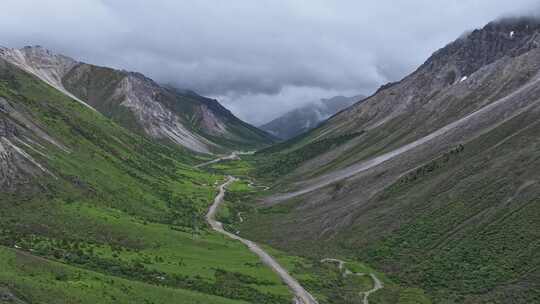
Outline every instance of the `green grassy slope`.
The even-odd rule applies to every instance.
[[[528,113],[515,118],[478,139],[465,145],[461,152],[446,155],[409,174],[380,194],[378,208],[397,208],[400,215],[399,224],[381,231],[366,249],[358,253],[359,257],[393,273],[396,278],[411,285],[423,286],[438,300],[444,303],[533,303],[540,301],[540,268],[540,209],[538,179],[539,162],[538,158],[539,126],[534,115]],[[358,223],[342,238],[348,248],[364,247],[366,225]],[[391,218],[382,216],[377,219],[382,224],[392,222]]]
[[[276,275],[264,266],[242,245],[209,231],[206,227],[203,216],[216,193],[215,184],[223,180],[222,176],[203,172],[190,168],[197,159],[180,150],[151,142],[120,127],[110,120],[77,103],[33,77],[2,61],[0,65],[0,95],[49,135],[68,148],[68,153],[43,140],[26,151],[58,178],[45,174],[28,175],[24,189],[0,193],[0,285],[27,303],[289,303],[290,293]]]
[[[518,19],[493,23],[459,39],[437,52],[416,71],[399,82],[382,88],[361,105],[350,108],[309,133],[260,153],[253,162],[262,176],[278,177],[278,181],[260,209],[255,208],[245,222],[237,227],[247,238],[269,243],[276,248],[315,257],[342,256],[366,263],[384,273],[398,285],[423,291],[434,303],[540,303],[540,213],[539,110],[540,91],[538,85],[540,52],[536,43],[540,29],[537,19]],[[380,294],[382,303],[394,303],[399,299],[409,300],[418,290],[411,290],[411,294]],[[326,150],[341,135],[349,135],[352,131],[363,133]],[[275,195],[304,189],[313,190],[281,201],[285,196]],[[520,39],[509,39],[508,33],[519,27]]]
[[[137,122],[136,118],[128,108],[120,105],[121,101],[114,97],[115,91],[120,84],[126,73],[109,68],[84,64],[80,64],[64,77],[63,83],[67,90],[76,96],[86,101],[101,113],[121,125],[142,135],[143,129]]]
[[[410,172],[372,198],[350,210],[347,225],[336,230],[329,236],[321,236],[315,241],[309,236],[289,233],[299,219],[309,216],[310,209],[299,199],[253,212],[253,216],[246,215],[244,224],[236,228],[244,231],[248,238],[271,243],[274,247],[310,256],[342,255],[354,260],[365,262],[387,274],[390,279],[401,286],[412,288],[422,288],[435,303],[535,303],[540,301],[540,268],[540,201],[540,187],[538,182],[540,130],[536,112],[525,112],[472,141],[445,153]],[[410,297],[385,290],[374,297],[373,303],[391,303],[401,297]],[[339,202],[342,197],[346,197],[352,188],[336,189],[332,199]]]
[[[383,282],[384,288],[370,295],[369,303],[392,304],[411,304],[415,303],[428,304],[432,303],[421,289],[408,287],[359,261],[358,257],[347,253],[343,250],[316,250],[317,244],[313,243],[309,246],[304,247],[305,243],[297,243],[295,239],[288,241],[289,247],[281,246],[285,251],[278,250],[265,245],[265,250],[278,260],[301,284],[315,296],[320,304],[361,303],[362,297],[360,293],[373,288],[373,281],[367,274],[373,273]],[[257,239],[263,242],[273,239],[269,236],[275,229],[268,220],[274,217],[284,217],[288,220],[295,220],[288,215],[288,206],[277,206],[269,208],[259,208],[256,203],[256,199],[268,192],[263,185],[257,182],[252,184],[246,181],[248,177],[255,169],[243,160],[214,165],[216,170],[226,170],[239,173],[238,169],[243,168],[244,178],[236,182],[229,187],[225,197],[225,202],[218,215],[218,219],[224,223],[225,229],[239,234],[245,237]],[[335,263],[321,262],[322,258],[341,258],[347,261],[346,268],[353,272],[366,274],[362,276],[352,275],[344,276]],[[280,231],[282,237],[286,240],[288,234],[284,231]],[[323,243],[319,245],[325,246],[329,244]]]
[[[314,158],[343,145],[356,137],[364,133],[362,131],[350,134],[342,135],[313,141],[304,145],[297,145],[310,137],[302,135],[295,139],[261,150],[256,153],[257,157],[253,159],[257,165],[254,174],[262,178],[269,178],[276,179],[284,176],[292,172],[306,162]],[[318,174],[320,170],[313,170],[310,174]]]
[[[101,273],[79,268],[56,262],[43,259],[19,250],[15,250],[0,246],[0,256],[2,267],[0,274],[0,281],[8,287],[9,293],[23,303],[143,303],[190,303],[204,304],[208,303],[225,304],[242,303],[242,302],[204,294],[192,291],[172,288],[164,286],[151,286],[147,284],[122,278],[105,275]]]

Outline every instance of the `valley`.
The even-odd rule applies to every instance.
[[[215,98],[155,81],[140,73],[85,63],[38,46],[0,49],[0,295],[0,304],[68,303],[295,304],[519,304],[540,303],[540,19],[533,16],[495,20],[460,36],[432,54],[418,68],[397,81],[382,86],[370,96],[334,97],[294,109],[259,129],[235,116]],[[240,82],[214,95],[230,99],[229,90]],[[248,90],[251,99],[264,98]],[[270,82],[260,85],[272,92]],[[261,112],[274,106],[261,104]]]
[[[239,241],[248,247],[250,251],[251,251],[260,257],[261,261],[279,275],[284,282],[291,290],[295,296],[294,302],[298,304],[317,304],[317,302],[312,295],[307,292],[295,279],[291,277],[285,269],[280,265],[267,253],[256,244],[248,240],[242,238],[232,233],[225,231],[221,222],[215,220],[215,215],[219,207],[223,202],[226,187],[235,182],[235,178],[229,176],[226,182],[219,187],[219,192],[215,199],[206,216],[208,222],[214,230],[225,235],[230,238]]]
[[[223,163],[209,163],[211,158],[159,143],[131,132],[37,78],[4,61],[0,61],[0,83],[2,135],[2,175],[0,249],[3,259],[0,274],[1,296],[23,303],[45,302],[52,303],[169,303],[289,303],[293,295],[277,274],[264,264],[241,243],[227,238],[205,227],[205,215],[216,194],[216,187],[225,181],[227,174],[243,175],[249,165],[236,157],[225,157],[224,163],[237,162],[239,168],[226,168],[223,172],[199,170],[196,165],[218,166]],[[313,270],[312,261],[279,252],[280,259],[290,268],[293,261]],[[338,270],[328,269],[314,278],[307,271],[303,278],[310,277],[311,284],[331,278]],[[241,189],[252,189],[246,183]],[[251,157],[249,152],[241,157]],[[264,190],[256,185],[253,189]]]
[[[407,300],[401,303],[430,303],[422,291],[403,288],[380,273],[356,261],[344,261],[333,258],[298,257],[290,256],[265,245],[259,245],[242,237],[244,228],[250,229],[243,225],[244,221],[257,223],[259,215],[267,213],[268,208],[260,209],[251,202],[262,195],[261,190],[265,192],[271,190],[267,187],[253,184],[250,176],[254,171],[252,164],[255,157],[250,154],[233,160],[229,159],[219,158],[207,169],[211,172],[215,170],[235,173],[247,180],[229,177],[228,181],[220,186],[220,191],[207,215],[207,219],[215,230],[223,233],[232,239],[239,240],[258,255],[264,261],[269,259],[273,262],[263,262],[279,274],[296,296],[295,303],[353,303],[387,303],[387,297],[393,293],[400,293],[407,296]],[[380,292],[383,287],[387,287],[388,291]],[[230,188],[229,192],[225,192],[225,188]],[[378,277],[384,277],[384,283]],[[372,296],[382,294],[384,296],[376,297]],[[348,267],[357,271],[353,273]],[[213,220],[216,216],[220,221]],[[242,158],[249,159],[245,162]],[[295,261],[292,265],[291,260]]]
[[[4,101],[0,118],[7,131],[2,137],[10,140],[11,146],[2,145],[2,177],[0,243],[3,257],[0,283],[25,304],[40,301],[63,303],[76,301],[82,303],[163,303],[180,299],[186,303],[239,303],[243,302],[282,303],[289,300],[289,291],[276,276],[243,247],[205,229],[204,215],[216,192],[214,185],[222,181],[224,176],[205,173],[192,167],[201,157],[147,139],[130,132],[4,61],[0,67],[0,94]]]
[[[434,303],[533,303],[539,300],[538,287],[538,220],[537,153],[537,122],[539,93],[538,72],[538,20],[518,18],[492,22],[459,38],[436,52],[414,72],[397,82],[381,87],[374,95],[338,114],[304,135],[259,151],[252,160],[255,175],[271,183],[271,190],[256,200],[261,211],[250,216],[242,212],[245,221],[237,227],[249,239],[270,244],[278,249],[316,258],[342,256],[367,263],[378,269],[403,288],[415,288]],[[401,298],[410,299],[406,291],[393,292],[386,287],[370,296],[370,302],[383,297],[390,303],[400,303]]]

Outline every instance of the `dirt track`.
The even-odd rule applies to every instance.
[[[206,219],[212,229],[232,239],[238,240],[247,246],[249,250],[258,255],[262,262],[269,267],[276,273],[278,274],[283,281],[294,294],[294,300],[296,304],[318,304],[314,297],[301,286],[278,262],[254,242],[240,237],[224,230],[222,223],[216,220],[215,217],[220,205],[223,203],[226,187],[235,181],[235,178],[229,176],[226,182],[219,187],[219,192],[209,210],[206,216]]]
[[[373,288],[367,291],[359,293],[361,294],[359,295],[363,295],[362,303],[365,304],[369,304],[368,298],[370,294],[374,293],[378,290],[383,288],[383,285],[381,281],[377,278],[375,274],[371,273],[370,272],[370,276],[373,281]],[[355,275],[360,276],[366,275],[366,273],[354,273],[345,267],[345,262],[341,260],[337,259],[330,258],[326,258],[320,261],[323,262],[330,262],[337,263],[339,269],[344,277],[351,275]]]

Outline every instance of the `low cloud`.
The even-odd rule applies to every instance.
[[[316,99],[338,95],[368,94],[386,82],[398,80],[418,66],[434,51],[459,36],[464,31],[479,27],[496,18],[508,15],[530,14],[539,10],[537,0],[518,0],[436,1],[418,0],[404,1],[382,0],[373,1],[273,0],[235,0],[227,1],[209,0],[187,1],[163,0],[150,2],[141,0],[50,0],[46,1],[24,0],[3,0],[0,15],[0,44],[11,47],[38,44],[87,62],[142,72],[158,81],[197,91],[204,95],[219,97],[224,104],[244,119],[259,124],[297,106]]]

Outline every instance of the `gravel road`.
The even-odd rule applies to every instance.
[[[216,214],[219,207],[223,202],[224,197],[227,186],[234,182],[237,179],[229,176],[226,182],[219,187],[219,192],[215,199],[206,216],[206,219],[212,229],[232,239],[238,240],[247,246],[249,250],[258,255],[262,262],[269,267],[276,273],[279,275],[282,280],[294,294],[294,302],[297,304],[318,304],[314,297],[308,292],[272,257],[255,243],[249,240],[242,238],[237,235],[228,232],[224,230],[222,223],[215,219]]]

